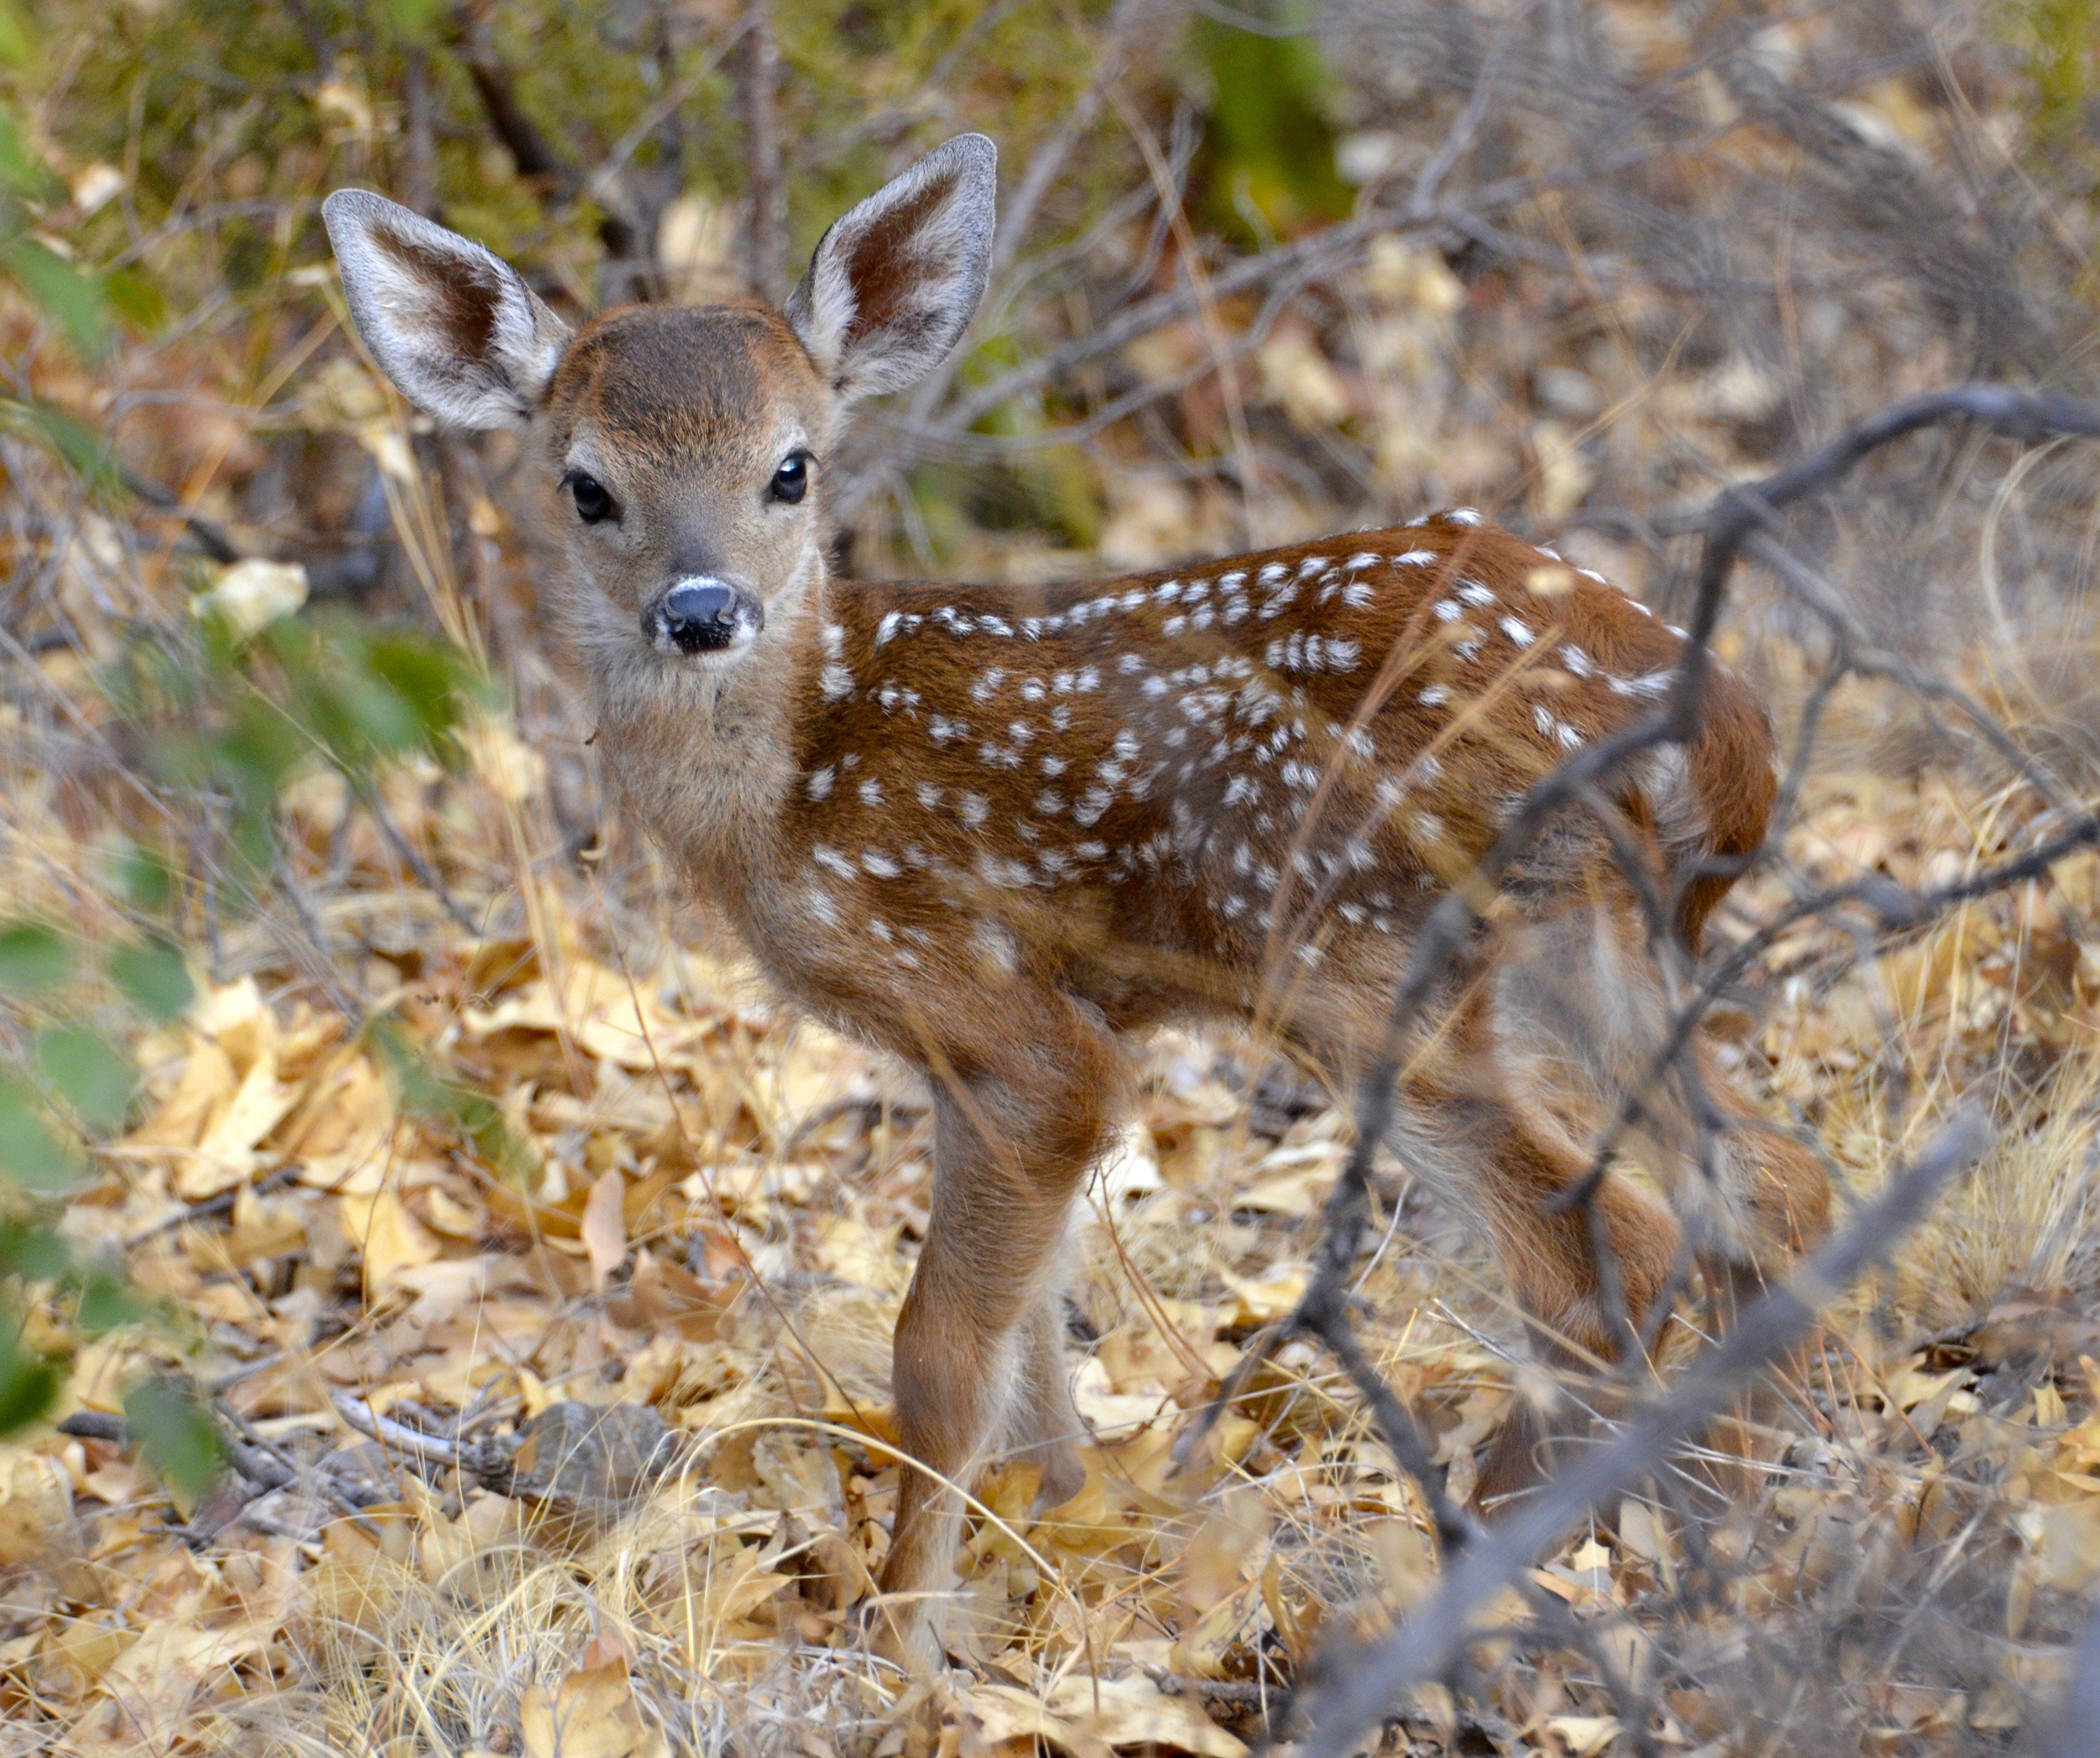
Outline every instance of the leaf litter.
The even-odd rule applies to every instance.
[[[886,1341],[927,1217],[929,1126],[923,1094],[858,1046],[767,1007],[745,973],[709,949],[667,946],[642,968],[593,886],[547,885],[548,942],[479,941],[424,923],[393,986],[398,1029],[430,1068],[494,1098],[502,1140],[409,1095],[376,1035],[257,971],[216,985],[135,1045],[148,1090],[67,1225],[186,1315],[185,1335],[132,1328],[82,1343],[60,1421],[0,1447],[1,1683],[11,1751],[307,1749],[655,1756],[756,1742],[804,1751],[1160,1750],[1239,1758],[1324,1645],[1373,1633],[1431,1589],[1436,1567],[1423,1509],[1328,1363],[1300,1342],[1277,1350],[1180,1476],[1172,1446],[1256,1334],[1295,1302],[1348,1131],[1334,1095],[1264,1104],[1260,1046],[1167,1033],[1149,1051],[1141,1113],[1089,1192],[1072,1307],[1077,1403],[1092,1433],[1084,1487],[1063,1507],[1033,1513],[1033,1468],[997,1466],[977,1488],[943,1683],[913,1685],[867,1659],[856,1636],[897,1493]],[[1951,1095],[2001,1067],[2009,1032],[2047,1062],[2001,1106],[2020,1128],[1872,1295],[1833,1315],[1818,1354],[1741,1441],[1773,1468],[1732,1511],[1706,1509],[1697,1541],[1734,1559],[1716,1602],[1693,1610],[1683,1511],[1637,1498],[1570,1539],[1533,1575],[1633,1677],[1652,1682],[1662,1747],[1688,1751],[1732,1724],[1729,1659],[1761,1625],[1783,1633],[1858,1597],[1861,1559],[1972,1550],[1992,1602],[1974,1684],[1876,1686],[1886,1749],[1943,1750],[2027,1722],[2059,1672],[2071,1607],[2100,1574],[2100,1338],[2063,1168],[2090,1165],[2095,975],[2080,927],[2100,901],[2100,860],[2076,857],[2050,886],[1979,903],[1818,989],[1848,949],[1835,930],[1803,927],[1771,949],[1772,1005],[1730,1053],[1820,1132],[1855,1188],[1868,1189],[1907,1144],[1885,1132],[1888,1081]],[[1360,1289],[1379,1365],[1432,1425],[1457,1491],[1514,1399],[1537,1393],[1486,1262],[1388,1165],[1382,1246]],[[1885,783],[1819,778],[1789,852],[1812,875],[1963,871],[2017,829],[1939,778],[1893,801]],[[1576,1651],[1536,1644],[1480,1711],[1427,1691],[1389,1737],[1429,1751],[1489,1743],[1581,1758],[1623,1743],[1616,1706]],[[139,1374],[181,1366],[210,1391],[251,1466],[192,1506],[175,1501],[108,1423]],[[62,835],[18,798],[18,831]],[[474,781],[474,810],[492,817],[505,796]]]

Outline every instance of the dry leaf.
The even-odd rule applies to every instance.
[[[636,1702],[624,1659],[615,1658],[596,1668],[571,1672],[553,1690],[535,1685],[523,1694],[518,1711],[526,1758],[668,1758],[670,1748],[661,1729],[645,1721]]]
[[[389,1287],[399,1281],[404,1271],[433,1262],[443,1254],[441,1245],[406,1208],[391,1185],[370,1198],[346,1196],[339,1199],[339,1210],[347,1231],[362,1252],[367,1285],[375,1289]]]
[[[1572,1715],[1558,1715],[1547,1717],[1542,1725],[1564,1745],[1568,1758],[1596,1758],[1617,1736],[1621,1725],[1615,1717]]]
[[[0,1568],[33,1562],[72,1539],[73,1534],[73,1492],[65,1469],[57,1461],[24,1450],[0,1446]]]
[[[1308,1280],[1307,1270],[1301,1265],[1276,1267],[1260,1278],[1244,1278],[1227,1269],[1219,1272],[1223,1284],[1237,1298],[1226,1322],[1241,1327],[1270,1323],[1292,1312],[1303,1296]]]
[[[1113,1747],[1156,1746],[1198,1755],[1199,1758],[1243,1758],[1247,1749],[1242,1742],[1211,1721],[1193,1695],[1167,1695],[1150,1678],[1136,1672],[1097,1682],[1081,1675],[1068,1676],[1050,1693],[1047,1706],[1067,1725]]]
[[[623,1209],[625,1180],[616,1168],[607,1170],[592,1184],[583,1211],[580,1235],[588,1254],[595,1288],[602,1292],[614,1273],[625,1262],[628,1247]]]

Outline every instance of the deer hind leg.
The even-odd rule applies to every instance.
[[[1421,1066],[1401,1095],[1409,1140],[1395,1142],[1405,1161],[1433,1172],[1480,1221],[1494,1248],[1535,1355],[1545,1364],[1577,1376],[1617,1357],[1629,1329],[1637,1335],[1670,1284],[1680,1247],[1680,1228],[1668,1205],[1643,1183],[1617,1172],[1599,1183],[1583,1206],[1565,1201],[1591,1169],[1586,1143],[1599,1121],[1597,1085],[1587,1077],[1588,1029],[1563,1007],[1564,991],[1590,1004],[1597,997],[1586,940],[1572,934],[1564,945],[1529,932],[1459,1004],[1433,1064]],[[1483,1500],[1512,1491],[1535,1478],[1554,1442],[1588,1424],[1577,1404],[1563,1399],[1553,1418],[1519,1399],[1482,1469],[1478,1492]],[[1605,994],[1604,1003],[1617,1009],[1622,998]]]
[[[1590,1157],[1548,1121],[1512,1108],[1507,1114],[1488,1156],[1485,1216],[1538,1359],[1579,1379],[1590,1377],[1598,1364],[1618,1359],[1628,1330],[1637,1337],[1667,1289],[1679,1248],[1679,1226],[1668,1207],[1623,1176],[1608,1176],[1590,1197],[1589,1209],[1560,1207],[1561,1200],[1590,1170]],[[1548,1467],[1558,1444],[1588,1431],[1587,1400],[1569,1398],[1549,1412],[1520,1396],[1480,1472],[1477,1495],[1484,1504],[1524,1487]],[[1601,1223],[1602,1244],[1593,1236],[1593,1218]]]
[[[1814,1153],[1762,1120],[1728,1082],[1707,1040],[1695,1038],[1688,1049],[1689,1086],[1674,1073],[1648,1078],[1673,1023],[1661,972],[1649,955],[1642,923],[1632,908],[1604,904],[1531,927],[1495,976],[1492,1012],[1480,1021],[1485,1065],[1498,1071],[1509,1091],[1548,1096],[1551,1105],[1541,1139],[1564,1167],[1570,1151],[1588,1167],[1589,1154],[1577,1147],[1632,1093],[1639,1099],[1643,1119],[1634,1155],[1669,1185],[1674,1205],[1667,1208],[1617,1170],[1599,1188],[1599,1211],[1626,1283],[1627,1315],[1638,1328],[1675,1269],[1683,1226],[1697,1245],[1707,1284],[1723,1316],[1820,1235],[1827,1221],[1828,1182]],[[1517,1456],[1527,1451],[1523,1430],[1537,1415],[1520,1408],[1496,1456],[1503,1488],[1515,1487]],[[1602,1356],[1616,1353],[1608,1337],[1601,1349],[1583,1338],[1579,1306],[1560,1332]],[[1526,1302],[1536,1312],[1542,1289],[1535,1287]],[[1504,1179],[1499,1188],[1520,1189],[1520,1178]]]
[[[1018,1426],[1043,1452],[1046,1482],[1067,1483],[1077,1461],[1054,1445],[1078,1425],[1064,1386],[1055,1272],[1072,1196],[1103,1143],[1119,1069],[1113,1051],[1080,1021],[1064,1017],[1037,1033],[1014,1033],[1035,1055],[1003,1072],[935,1086],[935,1182],[929,1232],[897,1326],[893,1377],[901,1443],[912,1461],[903,1469],[892,1544],[880,1574],[882,1645],[898,1658],[922,1668],[938,1663],[938,1598],[951,1586],[963,1508],[957,1493]]]
[[[1519,1309],[1533,1350],[1546,1364],[1578,1373],[1617,1356],[1621,1327],[1614,1320],[1586,1214],[1556,1201],[1588,1171],[1589,1158],[1550,1112],[1509,1096],[1521,1088],[1498,1081],[1493,1059],[1476,1040],[1458,1060],[1461,1081],[1415,1077],[1405,1088],[1392,1143],[1406,1164],[1449,1191],[1476,1218],[1489,1236]],[[1609,1178],[1591,1199],[1617,1276],[1624,1318],[1637,1330],[1669,1282],[1679,1247],[1679,1226],[1666,1206],[1626,1178]],[[1504,1425],[1480,1474],[1477,1496],[1484,1503],[1522,1487],[1537,1477],[1554,1443],[1586,1424],[1581,1410],[1566,1405],[1554,1420],[1520,1399]]]

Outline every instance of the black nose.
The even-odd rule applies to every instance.
[[[688,654],[720,650],[732,644],[737,631],[737,594],[730,587],[715,580],[686,580],[673,587],[663,598],[655,619],[663,637],[682,652]]]

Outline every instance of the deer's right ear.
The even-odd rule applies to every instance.
[[[929,153],[835,223],[820,240],[806,274],[786,301],[785,313],[793,330],[844,402],[899,388],[931,370],[959,341],[982,297],[987,280],[995,217],[996,150],[989,138],[973,133],[956,137]]]
[[[323,218],[342,270],[344,292],[358,331],[381,366],[409,401],[439,420],[473,430],[525,425],[551,377],[568,337],[567,328],[532,293],[515,271],[483,248],[373,193],[346,189],[333,194],[323,205]]]

